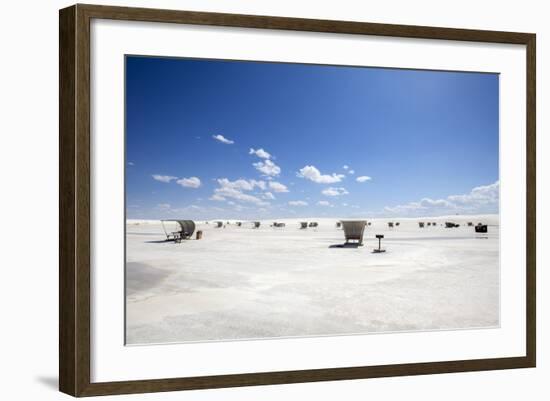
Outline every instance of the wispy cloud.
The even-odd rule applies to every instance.
[[[161,175],[155,174],[151,176],[154,180],[165,183],[169,183],[173,180],[176,180],[178,177],[166,175]]]
[[[297,200],[299,201],[290,201],[287,203],[291,206],[306,206],[309,204],[305,201]]]
[[[270,159],[271,158],[271,154],[264,150],[263,148],[257,149],[250,148],[249,153],[249,154],[253,154],[260,158],[266,159]]]
[[[199,188],[201,185],[201,180],[197,177],[193,177],[185,178],[186,177],[179,179],[175,182],[183,187],[194,188]]]
[[[283,184],[279,182],[274,181],[270,181],[269,184],[268,183],[270,189],[277,193],[285,193],[289,192],[288,188]]]
[[[130,166],[134,166],[135,164],[133,162],[129,161],[127,164]]]
[[[275,196],[270,192],[265,192],[262,196],[264,199],[273,200],[275,199]]]
[[[223,135],[219,134],[215,135],[213,135],[212,138],[222,143],[227,144],[234,144],[234,141],[224,137]]]
[[[348,171],[348,174],[352,175],[355,174],[355,170],[351,169]]]
[[[323,190],[322,189],[322,194],[326,196],[330,196],[333,197],[345,195],[349,194],[349,193],[345,188],[341,187],[335,188],[337,187],[330,187]]]
[[[349,166],[348,165],[344,165],[343,168],[343,169],[348,170],[349,168]]]
[[[334,173],[330,175],[322,174],[315,166],[311,165],[307,165],[298,171],[297,175],[298,177],[307,179],[317,183],[324,184],[329,184],[339,182],[346,176],[342,174],[338,174]]]
[[[266,160],[262,162],[262,161],[254,163],[253,164],[254,167],[264,175],[270,177],[274,177],[279,175],[281,171],[281,168],[275,164],[275,163],[268,159],[266,159]]]
[[[368,176],[360,176],[356,178],[356,181],[362,183],[367,182],[365,181],[370,181],[372,178]]]
[[[387,206],[383,209],[386,214],[403,215],[411,215],[424,216],[437,214],[474,213],[494,213],[498,211],[499,197],[499,180],[494,183],[483,186],[474,187],[468,194],[455,195],[451,195],[444,199],[438,199],[424,198],[419,201],[404,204],[391,207]]]
[[[318,201],[317,204],[321,206],[327,206],[329,207],[333,205],[330,202],[326,201],[321,200],[323,201]]]

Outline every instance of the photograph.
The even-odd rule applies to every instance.
[[[450,330],[489,330],[501,327],[500,277],[499,73],[388,68],[376,66],[309,64],[256,60],[233,60],[125,54],[124,64],[125,152],[125,345],[135,345],[198,342],[260,340],[325,336],[362,335]]]

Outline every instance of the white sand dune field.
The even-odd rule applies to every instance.
[[[204,231],[202,240],[185,240],[180,243],[166,242],[160,221],[131,220],[127,222],[126,303],[126,344],[224,340],[375,333],[402,331],[488,328],[499,326],[499,228],[497,215],[402,219],[374,219],[366,229],[362,247],[337,247],[345,241],[343,231],[336,228],[337,219],[313,218],[276,220],[287,225],[281,228],[270,227],[272,220],[262,221],[259,230],[246,223],[238,228],[233,220],[222,229],[201,221],[195,229]],[[477,234],[466,222],[489,224],[488,234]],[[379,254],[371,252],[379,246],[374,234],[383,234],[382,247],[388,251]],[[299,221],[318,222],[318,228],[299,229]],[[446,220],[460,224],[459,228],[446,228],[442,225]],[[437,226],[418,227],[418,221],[436,222]],[[399,227],[389,228],[388,221],[400,222]]]

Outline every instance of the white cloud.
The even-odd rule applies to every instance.
[[[348,170],[349,168],[349,166],[348,165],[344,165],[343,168],[343,169]]]
[[[270,189],[277,193],[285,193],[289,192],[288,188],[285,185],[275,181],[270,181],[268,184]]]
[[[244,193],[238,189],[227,187],[222,187],[220,188],[216,188],[211,200],[224,201],[228,198],[248,203],[252,203],[260,206],[264,206],[269,204],[268,202],[264,201],[257,197],[249,194]]]
[[[223,135],[219,134],[215,135],[214,135],[211,137],[218,141],[225,144],[234,144],[234,141],[224,137]]]
[[[274,200],[275,198],[275,196],[270,192],[266,192],[261,196],[265,199]]]
[[[444,199],[438,199],[424,198],[419,201],[412,202],[392,207],[388,206],[384,208],[384,212],[396,215],[433,215],[437,213],[441,214],[470,213],[493,213],[498,211],[499,197],[499,180],[494,183],[484,186],[475,187],[468,194],[455,195],[451,195]]]
[[[307,202],[299,200],[300,201],[289,201],[288,204],[292,206],[307,206],[308,204]]]
[[[424,198],[418,203],[421,208],[428,208],[432,207],[441,208],[451,207],[452,205],[451,203],[446,200],[442,199],[434,200],[430,198]]]
[[[257,187],[261,189],[261,190],[265,190],[266,184],[264,181],[240,179],[231,182],[228,178],[217,179],[218,184],[222,187],[227,188],[232,188],[240,190],[250,191]]]
[[[355,174],[355,170],[351,169],[348,171],[348,174],[352,175]]]
[[[263,174],[267,176],[277,176],[279,175],[281,171],[280,167],[275,164],[275,163],[268,159],[264,160],[266,161],[261,161],[253,164],[254,167]]]
[[[165,175],[161,175],[155,174],[156,175],[152,175],[153,179],[164,183],[168,183],[172,181],[173,180],[175,180],[179,177]]]
[[[372,178],[368,176],[360,176],[356,178],[356,181],[362,183],[368,181],[370,181]]]
[[[338,188],[334,187],[331,187],[324,189],[322,192],[323,195],[328,196],[340,196],[349,194],[349,193],[345,188],[341,187]]]
[[[209,199],[209,200],[218,201],[224,201],[226,200],[222,195],[218,193],[214,193]]]
[[[308,179],[314,182],[322,184],[329,184],[333,183],[340,182],[345,176],[341,174],[324,175],[314,166],[307,165],[298,171],[297,176],[303,178]]]
[[[133,162],[129,161],[127,164],[130,166],[134,166],[135,164]]]
[[[326,201],[318,201],[317,204],[321,206],[331,206],[330,202]]]
[[[176,181],[177,183],[183,187],[192,188],[199,188],[201,185],[201,180],[197,177],[191,177],[187,178],[182,178]]]
[[[231,182],[228,178],[217,179],[219,187],[214,190],[214,194],[208,199],[216,201],[228,201],[228,199],[254,204],[260,206],[264,206],[269,205],[269,203],[253,195],[242,192],[245,191],[251,191],[257,188],[264,190],[266,189],[266,183],[263,181],[240,179]]]
[[[476,204],[480,205],[493,204],[498,203],[499,199],[499,180],[494,183],[489,185],[484,186],[480,186],[473,188],[469,194],[461,195],[452,195],[448,197],[448,200],[457,204],[458,205],[467,205]]]
[[[271,158],[271,154],[264,150],[263,148],[257,149],[250,148],[249,153],[250,154],[255,154],[257,157],[265,159],[269,159]]]

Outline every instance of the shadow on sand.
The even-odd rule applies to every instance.
[[[357,243],[348,243],[346,244],[338,244],[330,245],[329,248],[351,248],[355,249],[360,247],[364,245],[361,244],[361,245]]]

